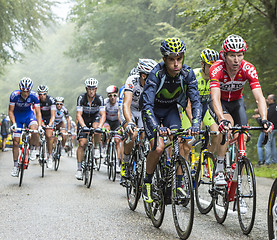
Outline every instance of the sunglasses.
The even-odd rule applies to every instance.
[[[117,94],[109,94],[108,96],[109,98],[113,97],[117,97]]]
[[[184,54],[184,52],[177,52],[179,53],[172,52],[168,52],[163,55],[165,56],[175,57],[178,56],[183,56]]]
[[[87,89],[91,90],[95,90],[97,88],[93,87],[87,87]]]
[[[39,93],[39,95],[46,95],[46,93]]]
[[[56,103],[56,105],[63,105],[63,103]]]

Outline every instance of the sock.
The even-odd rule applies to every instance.
[[[127,155],[125,154],[124,153],[123,160],[122,162],[125,163],[129,163],[130,154]]]
[[[14,160],[14,167],[18,167],[18,160]]]
[[[224,172],[224,168],[223,165],[224,161],[224,157],[219,157],[218,155],[217,160],[216,173],[220,172]]]
[[[78,170],[77,168],[78,172],[80,170],[82,170],[82,166],[81,162],[77,162],[77,166]]]

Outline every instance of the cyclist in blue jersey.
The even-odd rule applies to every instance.
[[[39,130],[39,132],[43,132],[41,125],[41,115],[39,98],[36,92],[31,91],[33,86],[33,81],[29,78],[23,77],[20,82],[19,85],[20,90],[16,90],[12,92],[10,96],[9,111],[9,116],[12,124],[11,129],[14,133],[13,140],[13,156],[14,166],[11,172],[12,177],[17,177],[19,172],[18,165],[19,147],[21,132],[16,130],[18,128],[23,128],[23,125],[31,129],[35,130]],[[30,141],[30,145],[34,145],[39,146],[38,134],[33,134]],[[34,155],[33,154],[33,150],[30,151],[30,156]],[[32,106],[34,106],[35,114],[32,108]]]
[[[193,135],[199,133],[201,121],[202,109],[198,87],[194,72],[191,68],[184,63],[184,56],[186,48],[184,42],[178,38],[168,38],[163,41],[160,48],[163,58],[163,62],[159,63],[150,73],[146,81],[142,95],[141,103],[143,119],[146,134],[151,144],[151,150],[147,156],[146,167],[146,174],[142,191],[144,200],[149,203],[153,202],[151,185],[154,171],[164,148],[163,138],[158,138],[158,146],[154,149],[154,134],[161,123],[163,127],[159,131],[161,136],[165,135],[170,132],[170,130],[181,128],[181,121],[177,105],[180,104],[185,110],[188,97],[190,99],[192,112],[192,127],[189,128],[189,133]],[[184,196],[185,194],[181,186],[182,182],[182,174],[181,169],[177,169],[177,194]]]

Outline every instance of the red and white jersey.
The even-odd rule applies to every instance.
[[[249,82],[251,90],[257,88],[261,88],[260,84],[258,80],[258,76],[255,67],[250,63],[244,60],[243,60],[235,77],[232,81],[227,72],[225,62],[221,60],[216,61],[211,67],[209,72],[211,81],[210,84],[210,88],[220,88],[221,92],[221,99],[228,102],[238,100],[243,96],[242,91],[245,84],[248,79],[248,83]]]

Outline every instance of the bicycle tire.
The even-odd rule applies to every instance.
[[[211,194],[212,186],[212,177],[213,169],[215,162],[215,158],[213,154],[209,152],[203,152],[204,156],[204,160],[202,164],[198,164],[197,170],[194,181],[195,181],[195,192],[196,204],[198,208],[198,209],[202,214],[206,214],[210,212],[212,208],[212,198]],[[202,165],[203,177],[201,181],[201,178],[201,167]],[[210,178],[210,174],[211,172],[211,176]]]
[[[85,150],[84,157],[82,163],[82,171],[83,175],[84,185],[87,185],[88,177],[87,171],[88,159],[89,154],[88,153],[88,145]]]
[[[242,160],[242,165],[240,166],[241,172],[240,179],[238,175],[237,199],[236,204],[237,202],[238,216],[239,222],[241,229],[245,235],[249,234],[251,231],[253,227],[255,219],[256,209],[256,185],[255,176],[252,164],[251,163],[248,158],[244,157]],[[243,199],[247,207],[247,210],[245,214],[242,210],[240,203],[241,199]]]
[[[102,159],[102,152],[101,154],[102,148],[101,144],[99,141],[98,146],[100,155],[99,159],[94,158],[96,170],[99,171],[100,171]]]
[[[21,160],[19,162],[19,187],[21,187],[23,180],[24,173],[25,167],[24,169],[25,159],[27,154],[27,150],[25,146],[22,150],[23,152],[21,156]]]
[[[140,146],[135,150],[137,151],[133,151],[132,155],[130,158],[129,169],[129,173],[130,177],[127,181],[127,187],[126,187],[128,203],[130,209],[134,211],[136,209],[139,199],[141,195],[143,170],[143,153],[141,148]]]
[[[151,220],[153,224],[156,228],[160,227],[163,221],[165,212],[165,202],[163,188],[161,182],[161,168],[160,163],[158,163],[153,175],[152,186],[153,202],[148,204],[149,211]]]
[[[58,141],[56,147],[54,155],[54,170],[57,171],[59,167],[60,162],[61,148],[61,143],[62,142]]]
[[[93,172],[94,168],[94,150],[92,146],[89,151],[88,159],[86,160],[88,160],[86,168],[86,174],[88,178],[87,179],[86,185],[88,189],[89,188],[90,188],[92,181]]]
[[[269,240],[276,239],[277,237],[277,228],[276,224],[277,216],[277,205],[276,201],[277,187],[277,178],[276,178],[272,185],[269,196],[268,205],[267,217],[268,231],[268,236]]]
[[[212,205],[212,209],[213,207],[215,217],[218,223],[223,224],[226,219],[228,211],[229,205],[228,197],[228,193],[227,186],[220,187],[216,187],[214,183],[214,180],[215,174],[213,174],[212,189],[212,198],[213,196]],[[215,173],[216,167],[216,161],[215,161],[213,173]]]
[[[183,157],[179,155],[177,159],[173,174],[171,186],[171,198],[173,218],[175,227],[177,232],[180,239],[186,239],[190,236],[192,229],[194,217],[194,195],[191,175],[189,166],[187,162]],[[181,197],[177,195],[177,185],[176,187],[177,179],[177,171],[178,167],[182,167],[182,188],[187,195]]]
[[[107,163],[107,170],[108,178],[110,181],[111,177],[111,173],[112,169],[111,165],[112,159],[111,160],[112,156],[112,142],[110,142],[107,149],[107,157],[106,155]]]
[[[150,204],[146,203],[148,202],[143,201],[143,203],[145,211],[147,217],[151,219],[151,217],[149,207]],[[143,172],[142,185],[143,183],[143,178],[145,177],[146,171],[146,157],[144,154],[143,168]]]
[[[45,147],[45,142],[43,142],[40,151],[41,149],[40,155],[40,159],[42,170],[42,178],[44,177],[45,169],[46,159],[45,152],[46,148],[45,150],[46,145]]]
[[[115,181],[116,177],[116,166],[117,154],[115,144],[113,141],[112,146],[112,156],[111,160],[113,161],[110,162],[111,166],[111,178],[113,182]]]

